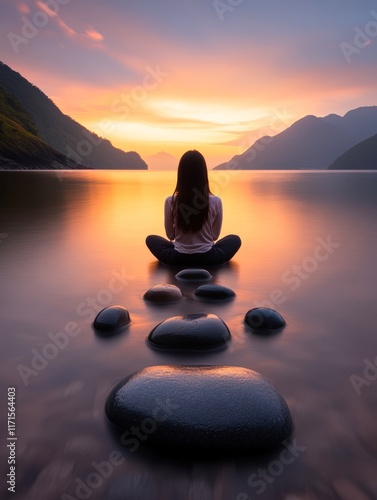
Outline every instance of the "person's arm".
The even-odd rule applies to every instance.
[[[172,215],[171,207],[172,203],[172,197],[168,197],[165,201],[164,214],[164,219],[165,231],[167,236],[169,240],[174,240],[175,238],[175,230],[174,223]]]
[[[214,241],[218,239],[221,231],[223,216],[222,202],[220,198],[217,198],[216,214],[213,222],[212,229],[213,234],[212,235]]]

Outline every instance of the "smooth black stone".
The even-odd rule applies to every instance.
[[[161,303],[178,301],[182,299],[182,293],[180,289],[175,285],[169,284],[163,283],[165,284],[160,284],[156,285],[148,290],[144,295],[144,299],[148,301],[153,302]]]
[[[99,312],[94,321],[93,325],[96,330],[110,332],[128,324],[131,321],[129,313],[124,307],[118,305],[114,305],[105,308]]]
[[[194,293],[197,297],[209,299],[214,300],[220,300],[227,299],[231,298],[235,296],[235,292],[231,289],[226,287],[214,284],[207,284],[199,286]]]
[[[254,330],[259,331],[271,331],[280,329],[286,325],[284,318],[276,311],[272,309],[268,308],[258,307],[260,308],[254,308],[250,310],[246,313],[244,321],[249,326]]]
[[[217,316],[213,314],[190,314],[185,316],[177,316],[167,319],[156,326],[149,334],[148,339],[152,344],[159,347],[181,349],[205,349],[217,347],[223,345],[230,340],[231,336],[227,325]]]
[[[122,429],[128,430],[134,426],[143,429],[143,434],[147,436],[144,442],[160,446],[177,448],[181,451],[190,450],[211,452],[218,451],[229,452],[254,451],[277,446],[291,435],[293,425],[289,409],[284,399],[268,381],[258,373],[246,368],[226,366],[176,366],[166,365],[148,367],[132,374],[119,383],[112,391],[107,400],[105,409],[107,416],[111,422]]]
[[[196,281],[208,281],[212,279],[212,276],[207,270],[203,269],[188,268],[181,271],[174,276],[177,280],[189,282]]]

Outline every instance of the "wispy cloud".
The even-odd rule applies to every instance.
[[[276,0],[265,2],[243,2],[220,22],[211,2],[196,0],[184,3],[171,0],[162,3],[146,0],[142,2],[91,1],[58,3],[60,9],[54,9],[54,4],[40,0],[3,0],[0,30],[21,33],[25,17],[31,22],[37,10],[43,12],[50,21],[15,55],[10,45],[2,47],[3,60],[54,98],[63,111],[87,126],[94,126],[104,120],[116,123],[119,132],[107,136],[120,147],[136,149],[141,152],[156,140],[159,144],[158,150],[170,148],[171,144],[184,142],[186,129],[188,141],[197,140],[226,145],[220,150],[230,157],[243,141],[267,127],[275,109],[288,109],[290,123],[306,114],[322,115],[333,113],[343,114],[354,107],[375,104],[375,84],[377,73],[375,53],[370,45],[348,65],[338,45],[344,40],[354,40],[356,24],[362,28],[370,21],[370,12],[375,6],[375,0],[364,0],[358,3],[347,0],[347,10],[335,2],[325,4],[308,0],[286,3]],[[143,83],[147,66],[159,68],[170,75],[144,98]],[[132,104],[125,118],[114,112],[113,101],[128,100],[130,95]],[[143,98],[135,104],[132,94]]]
[[[42,11],[46,13],[47,15],[51,17],[55,17],[57,16],[57,12],[56,10],[52,10],[47,4],[39,0],[37,0],[36,3],[37,7]]]
[[[103,41],[104,40],[104,36],[96,30],[93,28],[88,28],[85,33],[87,36],[89,38],[94,41],[99,42]]]
[[[69,37],[77,37],[78,35],[78,33],[74,30],[65,22],[60,18],[57,18],[57,23],[58,25],[64,33],[66,35]]]
[[[25,3],[23,2],[17,4],[17,10],[22,14],[26,15],[30,13],[31,11],[30,7]]]

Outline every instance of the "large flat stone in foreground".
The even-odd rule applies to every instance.
[[[106,413],[110,421],[117,426],[130,432],[137,427],[144,437],[143,441],[164,447],[177,447],[182,450],[228,451],[253,451],[277,446],[292,434],[292,422],[289,410],[285,401],[268,380],[258,373],[246,368],[223,366],[180,366],[164,365],[148,367],[132,374],[117,385],[110,394],[106,403]]]

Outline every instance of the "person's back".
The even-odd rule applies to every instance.
[[[184,232],[174,224],[172,211],[173,203],[173,196],[169,196],[165,202],[165,228],[167,236],[170,240],[174,240],[174,246],[177,251],[181,253],[203,253],[210,250],[218,238],[220,234],[222,223],[222,203],[220,197],[213,195],[209,195],[209,205],[208,216],[201,229],[196,232]]]
[[[204,157],[196,150],[185,152],[179,163],[176,187],[172,196],[168,196],[165,201],[164,214],[165,232],[170,241],[156,235],[147,236],[146,244],[154,256],[161,262],[172,265],[218,265],[229,261],[239,249],[241,244],[240,238],[235,235],[230,235],[215,242],[220,235],[222,223],[222,203],[220,198],[212,194],[209,187],[207,167]]]

